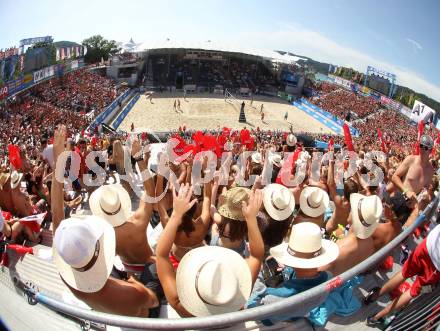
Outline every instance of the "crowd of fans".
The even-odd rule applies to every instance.
[[[348,91],[333,84],[324,82],[319,86],[320,91],[319,96],[313,98],[313,102],[318,106],[336,116],[342,119],[346,118],[347,114],[350,112],[356,114],[357,118],[363,118],[377,111],[381,108],[380,103],[375,99],[358,95],[354,92]]]
[[[66,74],[58,79],[53,79],[38,85],[34,88],[33,93],[43,100],[61,108],[70,109],[86,113],[93,111],[97,115],[105,109],[121,92],[125,87],[121,86],[117,88],[113,80],[99,75],[86,70],[78,70]]]
[[[6,243],[41,242],[41,230],[20,219],[30,215],[41,215],[41,221],[51,225],[53,236],[53,261],[63,281],[76,297],[98,311],[129,316],[158,317],[161,305],[166,304],[182,317],[215,315],[273,303],[314,287],[353,267],[378,251],[410,225],[433,198],[438,185],[434,140],[427,133],[418,140],[419,154],[412,156],[412,150],[396,149],[397,145],[413,146],[417,139],[395,112],[378,113],[358,125],[362,136],[354,143],[359,156],[354,170],[349,167],[343,138],[320,135],[312,137],[342,145],[340,149],[329,147],[329,158],[314,164],[316,148],[291,132],[248,130],[191,131],[181,128],[171,135],[178,144],[171,153],[162,145],[149,144],[147,134],[109,135],[97,134],[76,139],[76,135],[88,122],[72,109],[72,103],[85,102],[98,110],[112,100],[113,86],[103,84],[101,96],[91,96],[99,93],[101,79],[82,72],[75,78],[73,73],[63,82],[54,82],[2,111],[1,146],[12,143],[21,146],[19,156],[1,157],[0,190],[0,233]],[[397,294],[389,305],[368,318],[368,325],[383,326],[387,317],[402,308],[429,286],[438,283],[440,264],[438,250],[440,229],[437,225],[403,263],[403,269],[382,288],[371,289],[365,299],[365,305],[396,289],[408,278],[417,276],[408,290]],[[302,310],[262,320],[265,325],[305,316],[315,325],[324,325],[332,314],[352,315],[362,307],[351,291],[362,284],[362,278],[356,277],[329,292],[320,302],[305,303]],[[386,159],[376,158],[369,153],[378,143],[373,131],[378,128],[383,130],[389,146]],[[219,156],[224,153],[223,163],[210,163],[209,158],[196,155],[200,151],[213,151]],[[101,152],[105,158],[93,157],[94,164],[85,163],[90,152]],[[382,171],[381,182],[369,181],[377,178],[371,165]],[[65,162],[57,162],[64,151],[74,152]],[[77,208],[89,210],[87,216],[77,217]],[[64,173],[64,182],[59,182],[55,173]],[[95,83],[94,88],[84,87],[91,78]],[[88,175],[98,183],[91,183],[82,175]],[[59,101],[52,90],[64,95]],[[156,237],[147,235],[147,229],[152,229]],[[250,155],[240,157],[244,151],[251,151]],[[73,171],[78,158],[77,176]]]

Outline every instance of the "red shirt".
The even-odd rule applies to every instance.
[[[440,281],[440,271],[437,270],[432,262],[427,250],[426,241],[427,239],[425,238],[410,255],[408,259],[403,266],[402,273],[403,277],[408,278],[415,276],[417,277],[410,289],[410,293],[413,298],[420,294],[423,286],[434,285]]]

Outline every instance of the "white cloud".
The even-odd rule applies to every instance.
[[[440,100],[440,87],[426,80],[422,76],[410,69],[398,66],[376,58],[372,56],[341,44],[315,31],[296,26],[281,24],[277,30],[269,32],[243,32],[237,36],[241,44],[247,44],[255,47],[290,51],[296,54],[307,56],[319,61],[350,67],[362,72],[365,72],[368,65],[393,73],[397,76],[397,84],[407,86],[418,92],[421,92],[437,100]]]
[[[419,51],[423,50],[423,46],[422,48],[421,44],[414,40],[410,38],[406,38],[406,39],[412,46],[414,53],[417,54],[418,52]]]

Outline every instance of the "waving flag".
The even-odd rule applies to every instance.
[[[295,172],[296,162],[301,154],[303,148],[299,147],[298,147],[293,154],[291,154],[287,160],[283,163],[282,167],[279,172],[276,179],[276,183],[283,185],[282,178],[287,175],[283,175],[287,172],[291,174]]]
[[[47,213],[45,212],[46,213],[42,213],[33,215],[20,219],[19,222],[25,226],[27,226],[31,231],[35,232],[39,232],[41,228],[41,225]]]
[[[423,136],[424,128],[424,123],[422,119],[418,124],[418,132],[417,141],[415,146],[414,155],[419,155],[420,153],[420,141],[422,134]]]
[[[345,141],[345,145],[347,146],[348,151],[354,151],[354,148],[352,138],[348,125],[345,123],[344,122],[343,128]]]
[[[16,170],[22,169],[21,168],[22,164],[22,160],[20,154],[20,150],[18,146],[11,144],[9,144],[8,147],[9,158],[10,162]]]
[[[328,149],[329,151],[333,151],[334,149],[334,139],[332,138],[330,138],[328,145]]]

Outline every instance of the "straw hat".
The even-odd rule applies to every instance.
[[[383,208],[381,200],[377,195],[367,196],[361,194],[355,193],[350,194],[350,201],[352,217],[352,227],[354,232],[358,238],[362,239],[366,239],[371,236],[374,231],[379,223],[378,223],[382,214]]]
[[[119,184],[111,184],[102,186],[96,190],[91,194],[89,202],[92,214],[101,217],[111,224],[114,227],[124,224],[131,215],[131,210],[132,206],[130,197],[127,191]]]
[[[242,211],[242,201],[248,202],[250,190],[246,188],[240,187],[235,187],[227,191],[225,195],[224,202],[218,209],[219,214],[225,217],[235,220],[239,220],[244,221],[244,217]]]
[[[215,246],[205,246],[193,249],[184,256],[180,262],[176,274],[176,285],[179,299],[184,308],[194,316],[206,316],[226,313],[240,310],[246,303],[250,295],[252,287],[252,279],[250,270],[246,262],[239,254],[232,250],[226,248]]]
[[[317,187],[307,187],[302,190],[300,197],[300,207],[303,213],[311,217],[317,217],[321,215],[325,212],[329,205],[329,197],[327,193],[323,190]]]
[[[65,282],[71,287],[79,291],[89,293],[96,292],[103,288],[108,279],[112,269],[115,256],[115,248],[116,246],[114,229],[104,220],[95,216],[88,216],[82,219],[76,218],[65,219],[61,222],[55,233],[53,243],[53,259],[58,271]]]
[[[262,162],[262,157],[261,153],[257,152],[256,152],[252,154],[251,159],[253,163],[261,164]]]
[[[295,208],[295,199],[293,194],[289,189],[282,185],[273,183],[265,187],[263,191],[263,201],[264,207],[267,212],[271,218],[275,220],[280,221],[284,220],[291,216]]]
[[[18,187],[20,185],[23,174],[18,172],[14,170],[11,175],[11,188],[14,189]]]
[[[291,134],[289,134],[286,139],[286,144],[289,146],[295,146],[297,142],[297,139],[295,135]]]
[[[278,154],[270,154],[268,157],[268,159],[269,163],[274,165],[280,168],[281,168],[283,163],[282,160],[281,156]]]
[[[0,172],[0,190],[2,190],[4,185],[6,184],[10,177],[10,173],[6,173],[2,172],[1,174]]]
[[[440,270],[440,251],[439,246],[440,248],[440,226],[438,225],[437,225],[430,231],[427,237],[426,244],[427,249],[429,257],[430,257],[432,262],[437,270]]]
[[[328,264],[336,260],[339,254],[339,249],[335,242],[322,239],[321,231],[318,225],[308,222],[303,222],[292,226],[291,234],[289,239],[289,243],[283,243],[270,249],[270,254],[279,262],[285,265],[293,267],[306,269],[311,268],[317,268]]]

